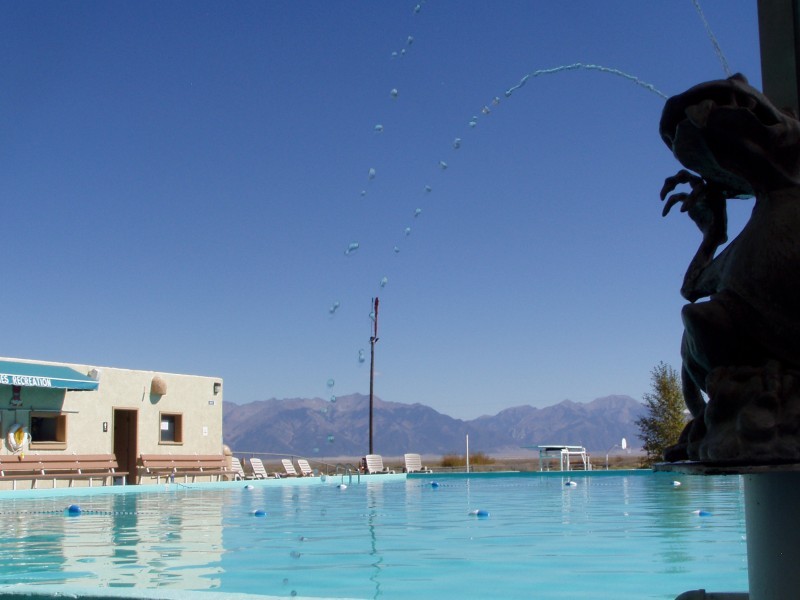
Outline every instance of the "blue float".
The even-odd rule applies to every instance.
[[[431,487],[435,489],[438,488],[439,488],[439,483],[434,481],[434,482],[431,483]]]
[[[258,517],[264,517],[267,515],[266,511],[265,511],[261,509],[257,509],[252,512],[253,516]]]
[[[69,515],[77,515],[81,514],[82,510],[79,505],[78,505],[73,504],[68,506],[66,510]]]
[[[489,511],[482,509],[478,509],[470,511],[469,515],[478,517],[479,518],[488,518],[490,514]]]

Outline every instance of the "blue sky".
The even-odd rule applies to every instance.
[[[375,391],[383,400],[424,404],[463,419],[523,404],[545,406],[566,399],[582,402],[613,393],[640,397],[649,390],[649,371],[661,360],[680,366],[680,282],[701,237],[686,215],[675,212],[662,219],[658,194],[664,179],[680,168],[657,134],[663,98],[621,77],[582,69],[534,78],[508,98],[503,94],[527,73],[575,63],[598,64],[633,74],[669,95],[726,74],[692,1],[460,1],[394,2],[277,1],[263,2],[0,2],[0,189],[4,228],[3,332],[0,355],[224,377],[227,402],[368,393],[371,298],[380,296]],[[741,71],[761,87],[755,1],[704,0],[702,8],[732,71]],[[745,220],[751,205],[732,206],[732,228]]]

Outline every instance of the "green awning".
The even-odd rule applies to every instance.
[[[57,365],[28,363],[5,361],[0,361],[0,385],[48,388],[71,390],[94,390],[98,388],[99,382],[68,367]]]

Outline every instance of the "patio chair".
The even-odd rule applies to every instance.
[[[306,459],[298,459],[297,462],[301,475],[305,477],[308,476],[314,476],[314,473]]]
[[[290,459],[282,459],[282,463],[285,471],[288,476],[294,477],[298,477],[299,475],[292,462]]]
[[[365,457],[366,466],[368,474],[384,474],[395,473],[383,465],[383,460],[381,455],[371,454]]]
[[[254,475],[256,479],[265,479],[270,478],[269,474],[267,473],[262,461],[260,458],[250,458],[250,463],[253,470]]]
[[[231,457],[231,465],[232,471],[234,475],[234,480],[252,479],[254,476],[248,476],[245,472],[239,459],[235,457]]]
[[[421,472],[424,473],[432,473],[432,470],[422,465],[420,454],[408,453],[404,455],[405,465],[405,473],[412,473]]]

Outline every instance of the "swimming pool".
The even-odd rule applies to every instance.
[[[0,584],[56,585],[161,590],[198,590],[283,596],[357,598],[657,598],[672,599],[685,590],[745,591],[748,585],[742,484],[739,477],[680,476],[681,486],[672,485],[676,475],[630,472],[571,473],[574,487],[559,473],[457,476],[366,477],[342,490],[336,487],[341,479],[255,482],[249,491],[242,482],[221,485],[156,487],[91,493],[61,490],[56,494],[1,495],[0,501]],[[76,503],[83,512],[70,517],[64,508]],[[488,511],[488,518],[472,514],[476,510]]]

